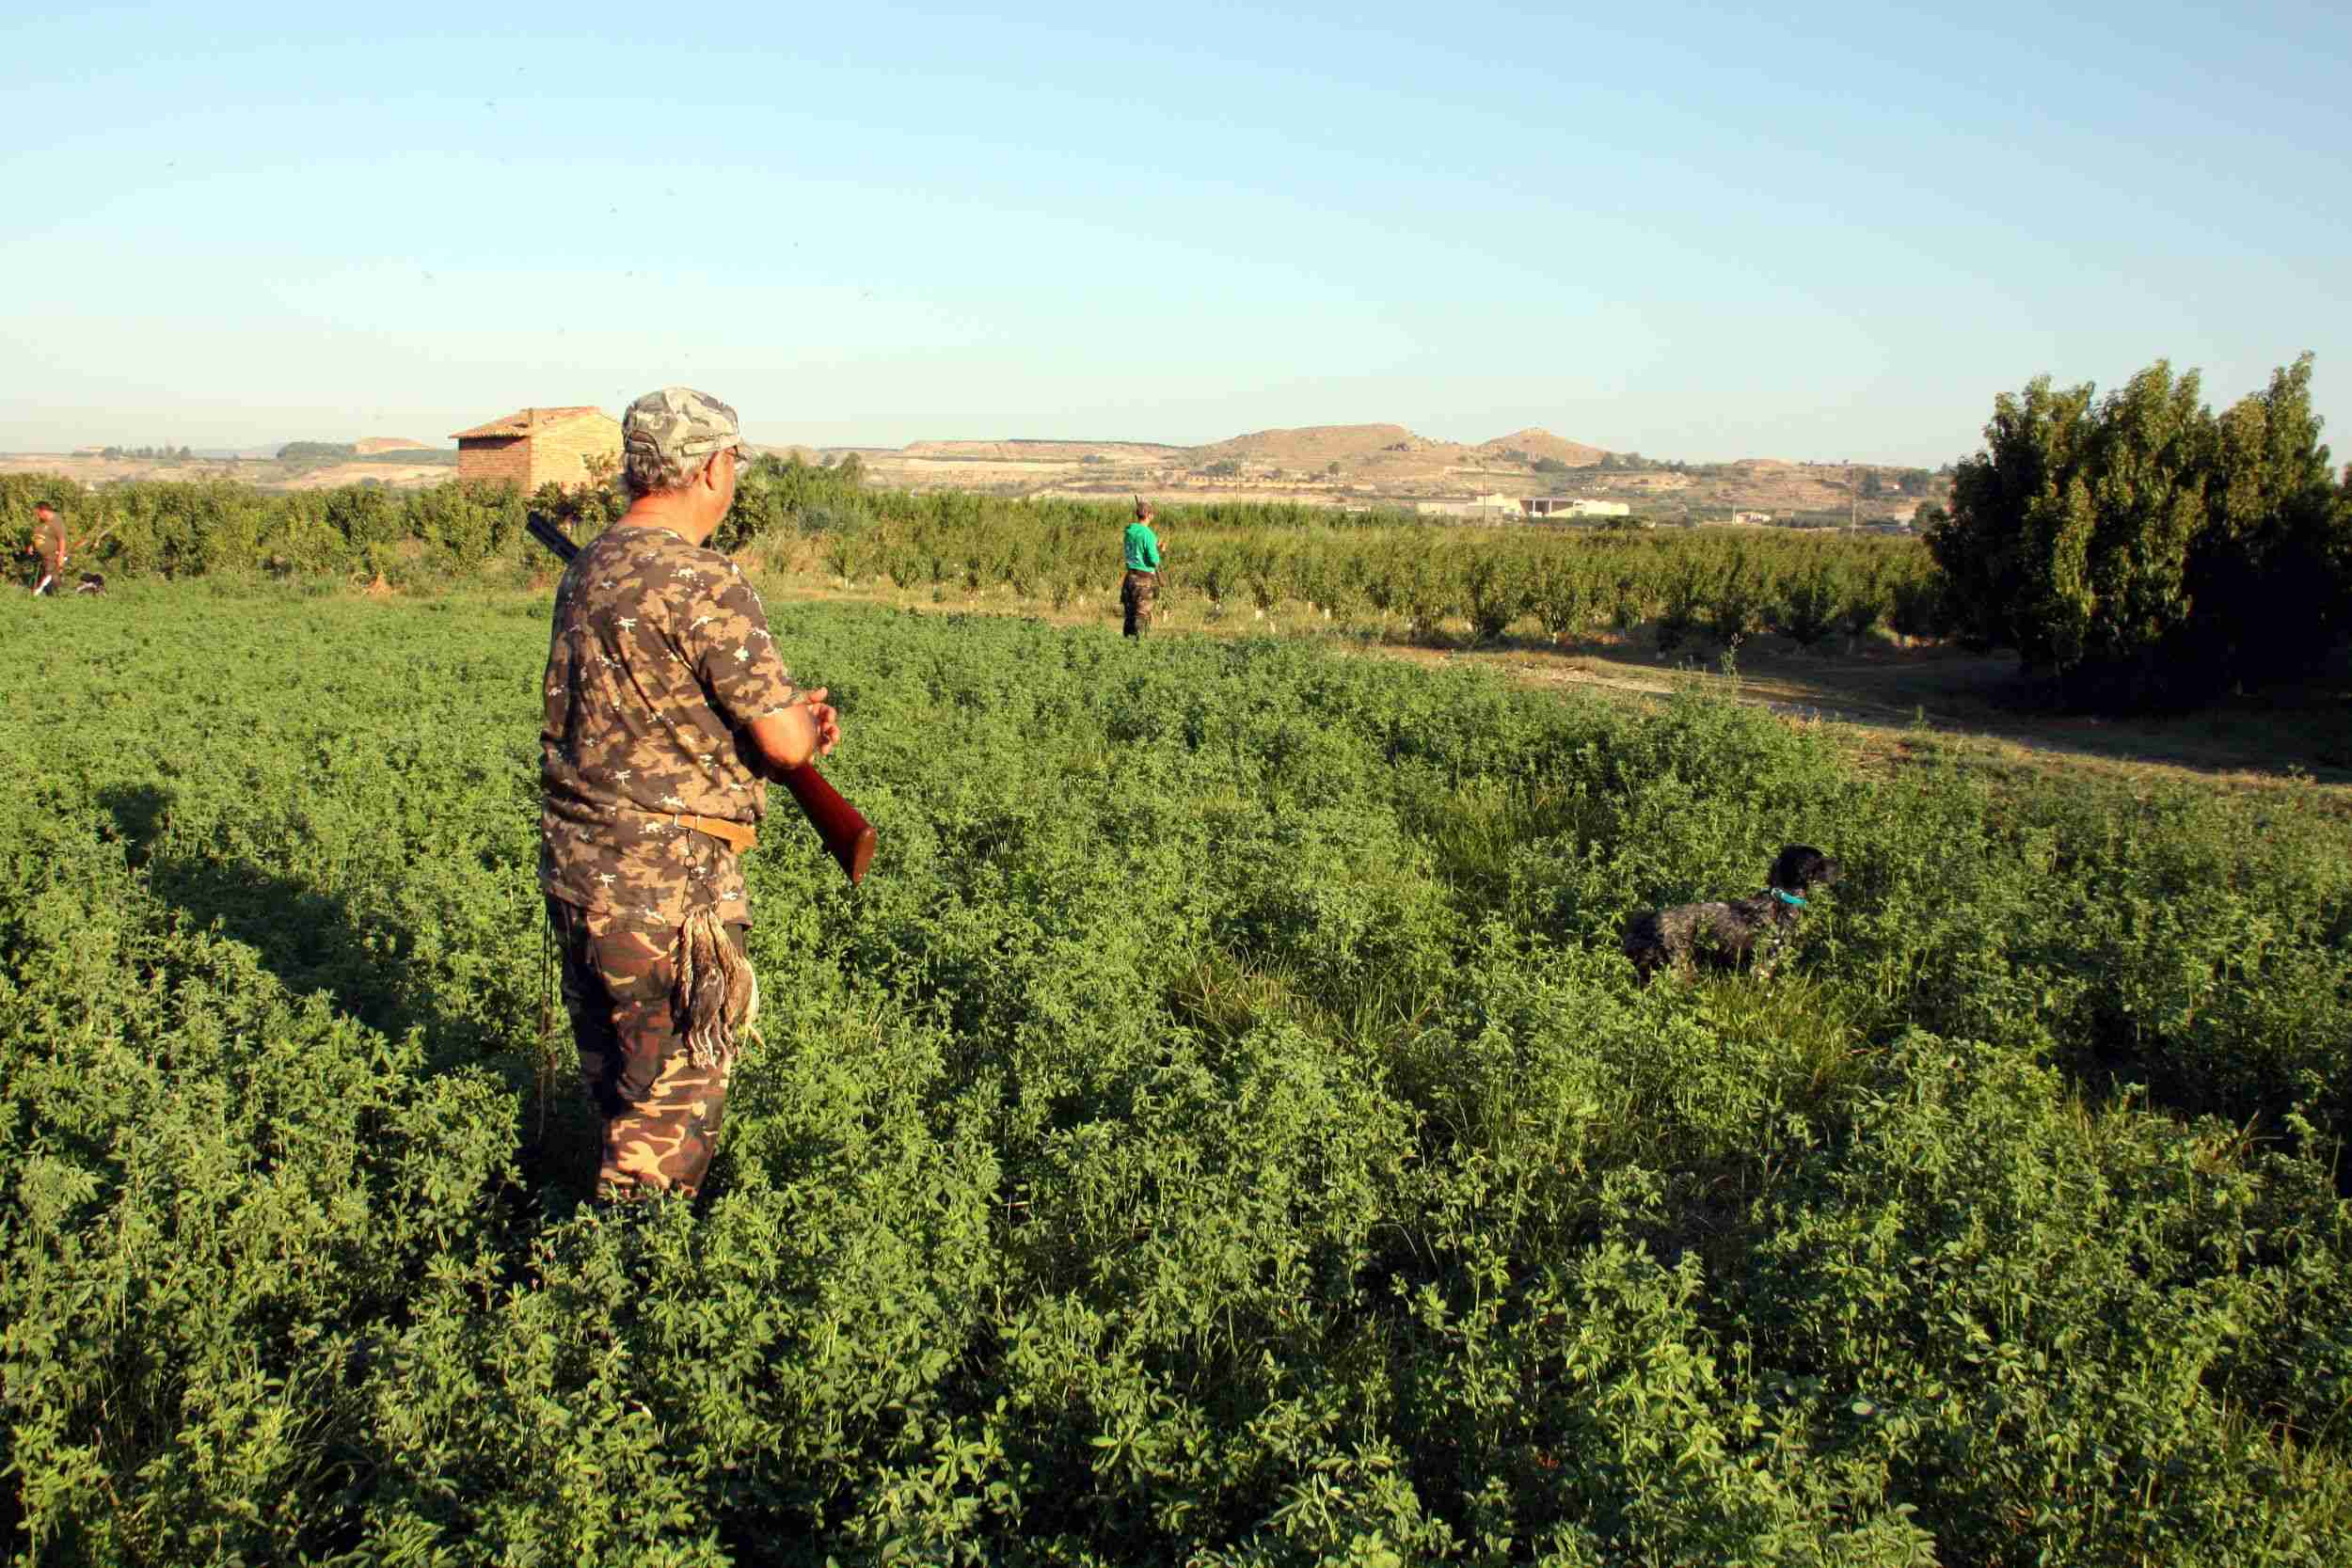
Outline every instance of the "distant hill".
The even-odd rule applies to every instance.
[[[1948,495],[1948,481],[1926,469],[1754,457],[1732,463],[1680,463],[1608,451],[1532,426],[1473,444],[1432,439],[1398,423],[1353,423],[1259,430],[1198,446],[1127,439],[1022,438],[917,440],[900,449],[765,442],[756,451],[834,465],[854,453],[868,483],[885,487],[1103,499],[1143,494],[1172,501],[1270,500],[1343,507],[1465,503],[1481,497],[1554,495],[1625,502],[1638,515],[1667,521],[1727,521],[1735,512],[1768,512],[1775,521],[1836,522],[1895,520]],[[182,458],[177,451],[99,450],[97,455],[0,457],[0,472],[62,472],[86,483],[219,475],[274,489],[330,487],[363,483],[411,488],[453,479],[458,455],[453,444],[428,446],[405,437],[377,436],[349,442],[293,441],[275,449],[240,449],[233,466],[225,448]]]
[[[1105,440],[1009,438],[1001,440],[924,440],[908,444],[898,454],[911,458],[957,458],[1002,462],[1163,461],[1184,454],[1188,449],[1154,443]]]
[[[1525,452],[1530,459],[1550,458],[1573,467],[1597,466],[1608,454],[1606,450],[1560,437],[1541,428],[1530,427],[1484,443],[1474,450],[1483,457],[1499,458],[1508,451]]]
[[[1413,452],[1438,445],[1396,423],[1315,426],[1259,431],[1192,450],[1191,455],[1196,462],[1232,461],[1287,467],[1317,466],[1332,462],[1374,457],[1389,451]]]

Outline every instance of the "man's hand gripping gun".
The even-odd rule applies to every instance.
[[[869,822],[824,780],[813,765],[806,764],[775,772],[853,885],[865,875],[876,848],[877,833]],[[544,514],[528,513],[525,527],[532,536],[568,564],[580,547]]]

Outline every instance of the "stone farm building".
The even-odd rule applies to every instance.
[[[577,405],[558,407],[530,407],[453,435],[458,446],[458,480],[510,483],[527,494],[550,481],[569,487],[592,482],[588,459],[600,456],[617,467],[621,450],[621,425],[596,406]]]

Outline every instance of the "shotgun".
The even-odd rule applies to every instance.
[[[853,885],[862,880],[878,844],[876,832],[867,820],[824,780],[814,765],[804,764],[775,773]],[[527,514],[526,531],[568,564],[580,547],[545,515],[534,511]]]
[[[68,558],[83,553],[111,535],[120,525],[119,521],[109,524],[98,532],[87,537],[79,543],[72,546],[68,552]]]

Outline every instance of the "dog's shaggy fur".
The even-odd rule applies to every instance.
[[[1627,925],[1623,949],[1645,980],[1662,967],[1698,964],[1725,971],[1748,965],[1766,974],[1793,938],[1803,913],[1802,904],[1790,904],[1784,895],[1802,899],[1809,889],[1835,884],[1843,873],[1838,862],[1812,846],[1791,845],[1782,850],[1774,863],[1766,890],[1757,895],[1726,902],[1693,903],[1637,913]]]
[[[86,573],[81,576],[79,582],[74,590],[75,594],[103,594],[106,590],[103,575],[93,573]]]

